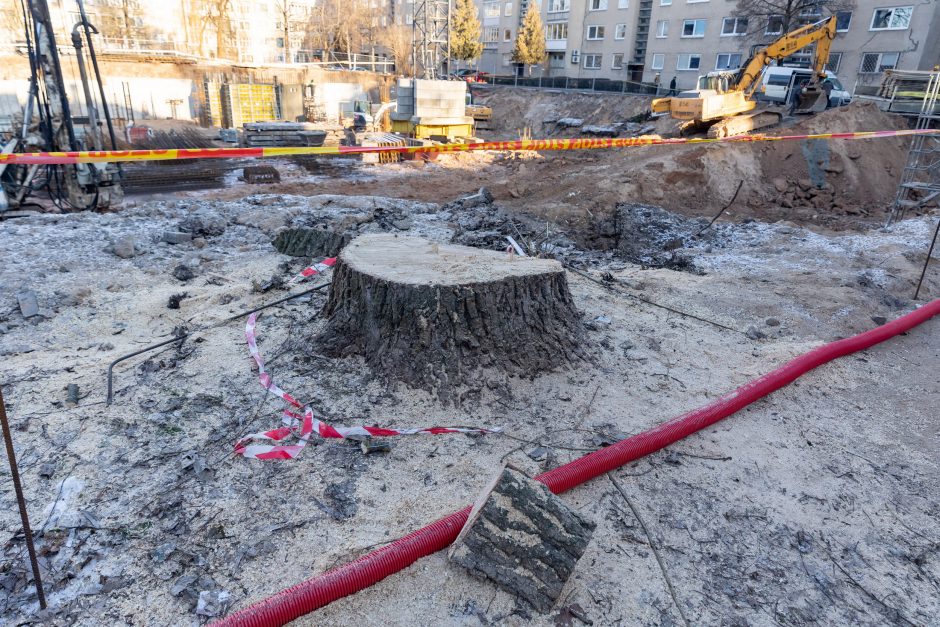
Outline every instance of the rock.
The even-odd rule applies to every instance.
[[[410,229],[414,226],[414,221],[409,218],[405,218],[400,220],[393,220],[392,224],[396,229],[406,231]]]
[[[775,178],[772,182],[775,188],[778,192],[783,193],[787,191],[788,187],[788,182],[783,178]]]
[[[151,558],[157,562],[165,562],[176,549],[178,545],[174,542],[168,542],[158,546],[151,551]],[[194,577],[193,581],[195,581]]]
[[[802,178],[804,179],[799,179],[797,183],[801,190],[806,191],[810,190],[810,189],[814,188],[814,184],[811,180],[807,178]]]
[[[757,340],[762,339],[768,336],[754,326],[749,326],[745,333],[746,337],[752,340]]]
[[[168,298],[167,308],[176,310],[180,309],[180,305],[181,301],[187,297],[188,293],[185,292],[172,295]]]
[[[192,242],[193,238],[193,233],[176,231],[164,231],[161,237],[161,241],[175,245],[183,244]]]
[[[620,131],[619,127],[613,126],[607,126],[590,125],[581,127],[581,133],[587,135],[603,137],[616,137],[619,135]]]
[[[491,192],[485,187],[481,187],[477,193],[458,199],[461,208],[466,209],[489,204],[493,202],[493,197]]]
[[[545,461],[548,457],[550,453],[549,449],[542,447],[538,447],[526,453],[530,458],[536,461]]]
[[[580,127],[584,124],[582,119],[566,117],[560,119],[555,123],[559,126],[565,128]]]
[[[186,282],[192,280],[196,276],[192,269],[185,265],[179,263],[173,270],[171,275],[181,281]]]
[[[170,589],[171,594],[174,596],[178,596],[185,591],[189,590],[192,585],[197,582],[197,577],[192,575],[184,575],[177,580]]]
[[[775,327],[780,326],[780,322],[778,319],[774,318],[768,318],[765,322],[766,325],[771,327]]]
[[[124,259],[132,258],[136,255],[137,251],[136,241],[134,235],[126,235],[115,240],[112,246],[112,252],[117,256]]]
[[[207,240],[202,237],[197,237],[192,240],[193,246],[198,249],[204,248],[207,244]]]
[[[180,231],[189,233],[194,237],[201,236],[205,237],[210,236],[217,236],[222,234],[226,231],[227,224],[226,220],[215,212],[203,210],[196,213],[181,221],[178,225]]]
[[[61,301],[61,304],[67,306],[74,306],[82,304],[93,292],[90,288],[82,286],[83,287],[76,287],[66,291]]]
[[[32,290],[26,290],[17,294],[17,299],[20,310],[24,318],[29,318],[39,314],[39,307],[36,295]]]
[[[883,316],[872,316],[871,319],[874,323],[880,326],[886,324],[887,320],[887,318]]]
[[[200,591],[196,607],[196,614],[201,616],[214,617],[221,615],[227,605],[230,595],[227,591]]]
[[[48,462],[41,465],[38,473],[40,477],[48,479],[53,477],[56,469],[56,464],[53,462]]]

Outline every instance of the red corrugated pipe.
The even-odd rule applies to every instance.
[[[861,334],[822,346],[798,357],[779,368],[702,407],[649,430],[587,455],[536,477],[558,495],[587,481],[671,444],[709,426],[788,384],[816,367],[840,357],[866,349],[913,328],[940,313],[940,298],[896,320]],[[346,596],[364,589],[405,568],[420,558],[441,550],[453,542],[468,518],[469,506],[345,565],[316,576],[235,613],[216,624],[260,627],[279,626]]]

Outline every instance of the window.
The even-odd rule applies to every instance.
[[[606,10],[608,8],[608,4],[607,0],[590,0],[590,11]]]
[[[504,53],[502,56],[502,64],[504,67],[508,67],[512,65],[512,54],[510,53]]]
[[[683,28],[681,37],[685,38],[696,37],[704,37],[706,23],[706,19],[698,19],[694,20],[683,20]]]
[[[486,43],[494,43],[499,41],[499,28],[495,26],[491,27],[485,27],[483,30],[483,41]]]
[[[853,11],[836,11],[837,24],[836,28],[837,32],[845,32],[849,30]]]
[[[913,10],[912,6],[875,9],[872,20],[870,30],[906,30],[909,26]]]
[[[611,68],[617,70],[623,69],[623,62],[624,54],[618,53],[612,55],[612,63]]]
[[[488,18],[500,16],[500,6],[499,2],[485,2],[484,5],[484,17]]]
[[[505,29],[504,31],[504,35],[503,39],[506,43],[507,42],[511,41],[512,37],[512,33],[511,29]]]
[[[621,40],[625,39],[626,35],[626,24],[617,24],[615,30],[615,40]]]
[[[585,69],[600,69],[602,65],[602,54],[584,54],[584,63],[583,65]]]
[[[588,29],[587,40],[603,40],[605,33],[605,26],[589,26]]]
[[[512,16],[513,4],[512,2],[506,2],[504,8],[504,16]]]
[[[770,35],[778,35],[783,33],[784,16],[776,15],[772,15],[768,18],[768,22],[765,30],[765,34]]]
[[[662,53],[653,53],[651,61],[651,69],[656,70],[662,70],[664,66],[664,59],[665,55]]]
[[[629,0],[618,0],[618,9],[625,9],[629,8]]]
[[[900,53],[894,52],[892,53],[866,53],[862,55],[861,65],[859,73],[879,73],[889,69],[895,69],[898,63]]]
[[[570,10],[570,0],[549,0],[547,12],[549,13],[556,12],[562,12]]]
[[[819,16],[821,13],[819,6],[815,2],[810,4],[806,4],[799,10],[799,15],[805,17],[812,17]]]
[[[740,68],[742,55],[739,53],[719,53],[717,57],[715,70],[728,70]]]
[[[842,52],[830,52],[829,59],[825,67],[825,71],[832,73],[837,73],[841,64]]]
[[[560,68],[564,68],[565,56],[565,52],[562,51],[558,52],[548,52],[549,67],[557,69]]]
[[[668,20],[658,20],[656,28],[656,38],[666,38],[668,35]]]
[[[559,22],[557,23],[550,23],[546,25],[546,40],[555,41],[567,39],[568,31],[568,22]]]
[[[687,3],[693,3],[706,2],[710,0],[686,0]]]
[[[677,62],[677,70],[697,70],[700,68],[701,56],[700,54],[679,54]]]
[[[668,6],[672,4],[672,0],[660,0],[660,6]]]
[[[744,17],[727,17],[723,19],[722,26],[721,36],[742,36],[746,35],[748,26],[748,18]]]

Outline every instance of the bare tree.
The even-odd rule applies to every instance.
[[[412,52],[413,44],[413,37],[412,26],[394,25],[383,31],[382,43],[391,56],[395,64],[396,73],[400,75],[410,76],[414,73]]]
[[[218,58],[228,58],[234,53],[236,37],[233,18],[234,8],[232,0],[190,0],[186,17],[188,24],[193,26],[192,32],[196,33],[198,38],[198,50],[200,55],[206,55],[207,39],[214,39],[214,56]]]
[[[764,42],[771,41],[806,24],[813,23],[840,12],[852,11],[855,6],[854,0],[738,0],[736,8],[733,14],[737,19],[733,24],[729,21],[722,24],[722,35],[745,35],[753,42]]]

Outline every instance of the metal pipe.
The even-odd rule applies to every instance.
[[[8,421],[1,388],[0,390],[0,420],[13,482],[21,518],[23,530],[25,536],[36,589],[41,610],[47,608],[46,602],[38,563],[26,506],[15,456],[11,432]]]
[[[79,9],[81,20],[84,26],[86,39],[92,64],[99,90],[103,112],[109,132],[109,136],[112,144],[112,149],[117,150],[116,138],[112,121],[108,107],[101,75],[96,56],[90,30],[91,25],[88,21],[84,6],[83,0],[76,0]],[[119,174],[123,174],[121,165],[119,162],[118,167]]]
[[[100,151],[104,149],[100,130],[98,125],[97,112],[93,102],[83,55],[81,34],[78,32],[83,23],[79,22],[74,25],[71,34],[72,44],[75,49],[78,69],[86,104],[86,109],[88,117],[95,149]],[[97,29],[93,32],[97,33]]]

